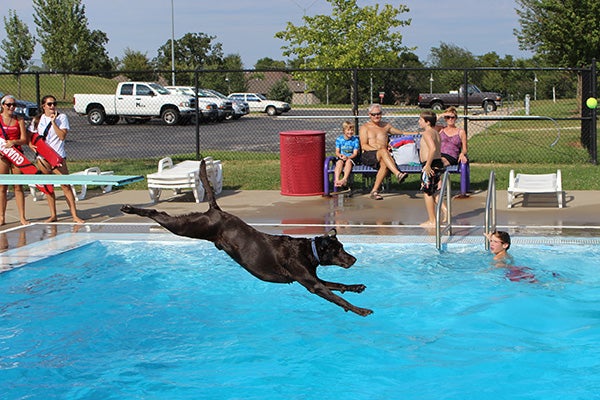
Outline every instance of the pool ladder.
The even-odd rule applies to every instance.
[[[448,171],[445,171],[443,176],[441,189],[440,194],[436,208],[436,247],[439,251],[441,248],[441,235],[447,232],[448,236],[452,234],[451,217],[451,183]],[[441,214],[444,198],[446,201],[447,215],[447,219],[446,224],[442,230],[441,223]]]
[[[446,171],[443,176],[442,187],[439,200],[436,206],[436,249],[441,250],[441,235],[446,232],[451,236],[452,230],[451,220],[452,216],[451,209],[451,183],[448,177],[448,172]],[[495,173],[492,169],[489,176],[488,191],[486,198],[485,213],[484,230],[486,235],[496,230],[496,190]],[[446,200],[447,214],[447,219],[446,224],[442,230],[441,221],[441,212],[444,199]],[[489,241],[484,237],[485,249],[489,251]]]
[[[484,229],[486,236],[484,239],[485,247],[486,250],[489,250],[489,241],[486,235],[496,230],[496,193],[495,172],[492,170],[490,173],[488,187],[488,191],[486,199]]]

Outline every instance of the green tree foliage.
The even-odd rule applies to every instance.
[[[268,57],[265,57],[258,60],[257,61],[254,67],[256,70],[260,70],[271,69],[278,70],[285,69],[286,65],[285,61],[282,61],[274,60]]]
[[[111,63],[104,46],[108,41],[106,34],[100,31],[90,31],[88,27],[88,21],[85,15],[85,6],[81,4],[81,0],[33,0],[34,18],[39,42],[43,47],[42,60],[46,66],[52,70],[64,72],[63,77],[63,100],[66,96],[66,89],[67,71],[96,71],[110,69]]]
[[[154,79],[153,66],[146,54],[139,51],[135,51],[129,48],[125,48],[123,59],[119,61],[119,70],[129,79],[135,81],[145,81]]]
[[[6,34],[6,38],[0,43],[0,47],[4,52],[5,56],[0,57],[2,65],[5,70],[15,74],[18,82],[18,96],[20,96],[21,87],[20,74],[28,68],[31,62],[31,58],[34,52],[35,44],[35,39],[24,22],[21,21],[14,10],[9,10],[9,14],[8,19],[4,16],[4,22]]]
[[[277,32],[274,36],[289,43],[282,47],[284,56],[295,56],[302,60],[307,68],[389,67],[391,62],[395,61],[398,54],[405,51],[412,50],[402,45],[402,35],[397,29],[410,24],[410,20],[402,20],[397,17],[401,14],[409,11],[405,5],[399,5],[397,9],[388,3],[381,8],[378,4],[374,6],[359,7],[356,0],[327,0],[332,6],[332,15],[303,16],[304,26],[296,26],[288,22],[285,31]]]
[[[81,4],[81,0],[33,0],[34,16],[34,21],[37,26],[37,33],[39,41],[43,48],[42,60],[49,69],[60,71],[94,71],[111,69],[111,62],[105,49],[108,39],[106,33],[96,30],[90,31],[88,27],[88,21],[85,15],[85,6]]]
[[[216,37],[206,35],[203,33],[186,33],[184,36],[174,41],[174,52],[175,70],[190,70],[212,68],[220,68],[223,61],[222,43],[212,43]],[[171,70],[172,66],[171,49],[171,40],[168,40],[165,44],[158,49],[158,54],[155,62],[158,69],[165,70]],[[178,85],[192,85],[194,79],[193,74],[177,74]]]
[[[287,102],[291,104],[293,93],[289,88],[287,82],[289,81],[286,79],[281,79],[275,83],[270,89],[267,97],[271,99]]]
[[[596,0],[515,0],[519,6],[516,10],[521,28],[514,31],[521,49],[530,50],[553,65],[560,67],[578,67],[589,65],[592,59],[600,57],[600,3]]]
[[[413,50],[402,45],[402,35],[397,29],[410,25],[410,19],[404,21],[398,17],[409,9],[402,4],[395,8],[391,4],[359,7],[356,0],[327,0],[332,6],[332,15],[303,16],[303,26],[296,26],[288,22],[285,30],[276,33],[275,37],[288,43],[282,47],[284,56],[296,58],[296,62],[306,69],[314,69],[372,67],[380,68],[397,66],[398,57],[401,53]],[[328,92],[328,88],[345,88],[339,93],[334,95],[350,98],[351,74],[343,72],[329,73],[326,80],[322,80],[322,74],[317,72],[296,73],[295,78],[306,82],[309,89],[316,92]]]

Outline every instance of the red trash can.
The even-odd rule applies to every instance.
[[[297,131],[286,131],[280,132],[280,157],[281,195],[298,196],[324,195],[323,178],[323,167],[325,156],[325,131],[303,130]]]

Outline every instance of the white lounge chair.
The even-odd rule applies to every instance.
[[[114,175],[114,171],[101,171],[99,167],[91,167],[81,171],[70,174],[71,175]],[[87,192],[87,184],[82,184],[79,193],[77,192],[76,185],[72,185],[72,190],[75,197],[76,201],[84,200],[86,196]],[[30,191],[34,201],[38,201],[44,198],[44,194],[37,189],[35,185],[29,185]],[[112,185],[108,185],[104,186],[101,186],[102,192],[105,193],[112,191]],[[59,185],[55,185],[56,187],[61,186]]]
[[[158,162],[158,172],[147,175],[147,181],[150,198],[153,202],[157,202],[163,189],[172,189],[177,195],[183,189],[192,189],[195,199],[197,203],[203,201],[205,193],[205,189],[200,181],[199,176],[200,161],[188,160],[182,162],[174,165],[171,157],[165,157]],[[214,160],[210,157],[204,158],[206,164],[208,177],[213,187],[215,194],[219,194],[222,190],[222,165],[220,160]]]
[[[514,170],[511,170],[509,176],[509,185],[507,190],[508,196],[508,208],[511,208],[518,194],[527,195],[533,193],[556,193],[558,202],[558,207],[563,208],[563,196],[561,171],[559,168],[556,173],[548,174],[515,174]]]

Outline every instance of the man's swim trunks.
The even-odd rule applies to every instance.
[[[422,173],[421,182],[421,190],[425,193],[429,195],[433,195],[436,193],[443,171],[444,173],[445,168],[441,159],[433,159],[431,167],[433,171],[433,175],[429,176],[424,172]],[[421,162],[422,166],[425,166],[426,162]]]
[[[380,165],[379,161],[377,159],[377,151],[375,150],[367,150],[362,152],[361,161],[362,164],[377,169],[379,169]]]

